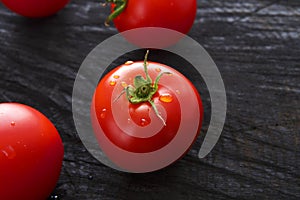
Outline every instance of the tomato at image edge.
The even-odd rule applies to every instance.
[[[192,26],[196,16],[197,4],[197,0],[151,0],[128,0],[126,5],[123,11],[117,16],[113,20],[114,23],[119,32],[121,32],[132,29],[144,27],[157,27],[170,29],[186,34],[188,33]],[[115,11],[116,4],[112,4],[112,10]]]
[[[112,20],[116,28],[127,41],[141,48],[154,48],[162,49],[174,45],[188,33],[192,27],[196,16],[197,6],[197,0],[162,0],[123,0],[111,4],[111,14],[106,18],[105,24],[109,25]]]
[[[31,18],[38,18],[50,16],[56,13],[60,10],[67,4],[68,4],[70,0],[2,0],[2,3],[8,8],[12,11],[20,15]]]
[[[47,199],[55,187],[61,172],[62,163],[64,152],[63,144],[59,134],[54,126],[48,118],[35,109],[26,105],[17,103],[0,103],[0,190],[0,195],[1,199],[13,200],[26,199],[33,199],[38,200]]]

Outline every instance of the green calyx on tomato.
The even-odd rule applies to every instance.
[[[158,88],[158,84],[161,77],[165,74],[172,74],[169,72],[163,72],[159,74],[156,78],[154,82],[152,82],[152,80],[148,73],[147,64],[147,62],[149,51],[148,49],[147,51],[144,58],[144,73],[145,71],[146,78],[140,75],[137,75],[134,79],[133,87],[132,85],[127,85],[121,93],[116,99],[116,100],[120,98],[119,97],[125,93],[127,98],[130,103],[135,104],[141,103],[144,102],[149,102],[154,110],[156,115],[163,123],[166,127],[166,123],[165,121],[159,113],[157,108],[152,99],[153,95],[157,92]]]
[[[127,3],[127,0],[106,0],[107,3],[113,3],[115,5],[114,10],[107,18],[104,25],[109,26],[109,23],[113,20],[119,15],[123,12],[126,7]]]

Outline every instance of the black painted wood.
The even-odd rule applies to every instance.
[[[187,74],[203,94],[203,101],[206,113],[202,134],[185,157],[165,169],[156,172],[144,174],[129,174],[116,171],[103,165],[91,156],[82,144],[75,130],[71,109],[72,87],[78,70],[86,55],[100,42],[117,33],[114,27],[105,27],[103,23],[110,9],[101,7],[99,0],[90,0],[86,1],[72,0],[67,7],[54,16],[43,19],[27,19],[12,13],[0,4],[0,102],[20,102],[36,108],[50,118],[60,132],[65,148],[65,154],[61,176],[50,199],[160,199],[300,199],[299,147],[300,115],[300,2],[296,0],[285,1],[259,0],[244,1],[240,0],[218,0],[210,1],[198,0],[198,9],[196,21],[189,35],[205,47],[218,66],[225,83],[228,101],[228,109],[226,123],[221,137],[215,148],[206,158],[199,160],[197,154],[209,122],[209,98],[206,88],[191,74]],[[141,59],[142,52],[129,55],[134,59]],[[159,59],[160,54],[154,51],[152,59]]]

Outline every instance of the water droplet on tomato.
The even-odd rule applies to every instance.
[[[127,61],[126,60],[125,65],[130,65],[134,63],[133,61]]]
[[[180,94],[182,93],[178,90],[174,91],[178,94]]]
[[[15,126],[16,124],[13,120],[10,124],[11,126]]]
[[[161,72],[161,69],[160,68],[156,68],[155,71],[157,72]]]
[[[112,86],[115,86],[116,85],[116,81],[113,80],[108,83]]]
[[[1,151],[8,159],[12,159],[15,158],[16,154],[15,150],[14,149],[10,144],[9,146],[8,146],[1,150]]]
[[[173,99],[172,95],[168,94],[163,94],[159,96],[159,100],[166,103],[169,103],[173,101]]]
[[[115,75],[114,74],[113,78],[117,79],[121,77],[119,75]]]
[[[124,88],[128,86],[126,82],[122,82],[121,84],[123,88],[124,86]]]
[[[140,121],[140,125],[143,126],[145,126],[149,124],[149,123],[146,119],[142,118]]]
[[[100,117],[103,119],[104,119],[106,115],[106,111],[107,111],[104,107],[101,111]]]

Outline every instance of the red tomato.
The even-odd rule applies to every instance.
[[[112,5],[112,14],[107,18],[106,23],[107,24],[111,21],[113,21],[116,27],[128,41],[142,48],[164,48],[174,44],[181,39],[184,35],[188,33],[192,26],[196,15],[197,4],[196,0],[122,0]]]
[[[142,75],[144,78],[139,77],[138,79],[143,79],[142,83],[146,83],[147,76],[144,71],[143,62],[128,62],[111,71],[102,78],[95,92],[91,108],[92,124],[100,147],[107,156],[112,161],[120,167],[131,172],[140,172],[153,171],[165,167],[180,158],[190,147],[198,135],[201,126],[203,115],[202,103],[199,94],[191,82],[179,72],[172,68],[162,64],[153,62],[148,62],[147,67],[150,79],[154,80],[149,86],[154,86],[153,82],[159,74],[164,73],[159,80],[157,89],[154,94],[142,102],[136,102],[135,94],[141,93],[144,99],[143,91],[149,90],[136,80],[137,75]],[[135,91],[130,85],[135,86]]]
[[[184,34],[188,33],[193,24],[196,14],[197,4],[196,0],[127,0],[124,10],[116,17],[114,15],[110,16],[110,20],[112,18],[117,29],[121,32],[132,29],[136,28],[147,27],[158,27],[171,29],[180,32]],[[113,4],[113,10],[117,10],[117,9],[122,7],[122,3],[117,4]],[[126,2],[126,0],[123,1]]]
[[[63,8],[69,1],[70,0],[2,0],[2,3],[8,7],[11,10],[17,13],[26,17],[33,17],[31,18],[44,17],[49,16],[54,14]]]
[[[26,199],[34,199],[39,200],[46,199],[51,193],[55,186],[60,174],[64,152],[61,138],[53,124],[42,114],[38,111],[26,105],[14,103],[1,103],[0,106],[0,187],[0,195],[1,199],[13,200]]]

